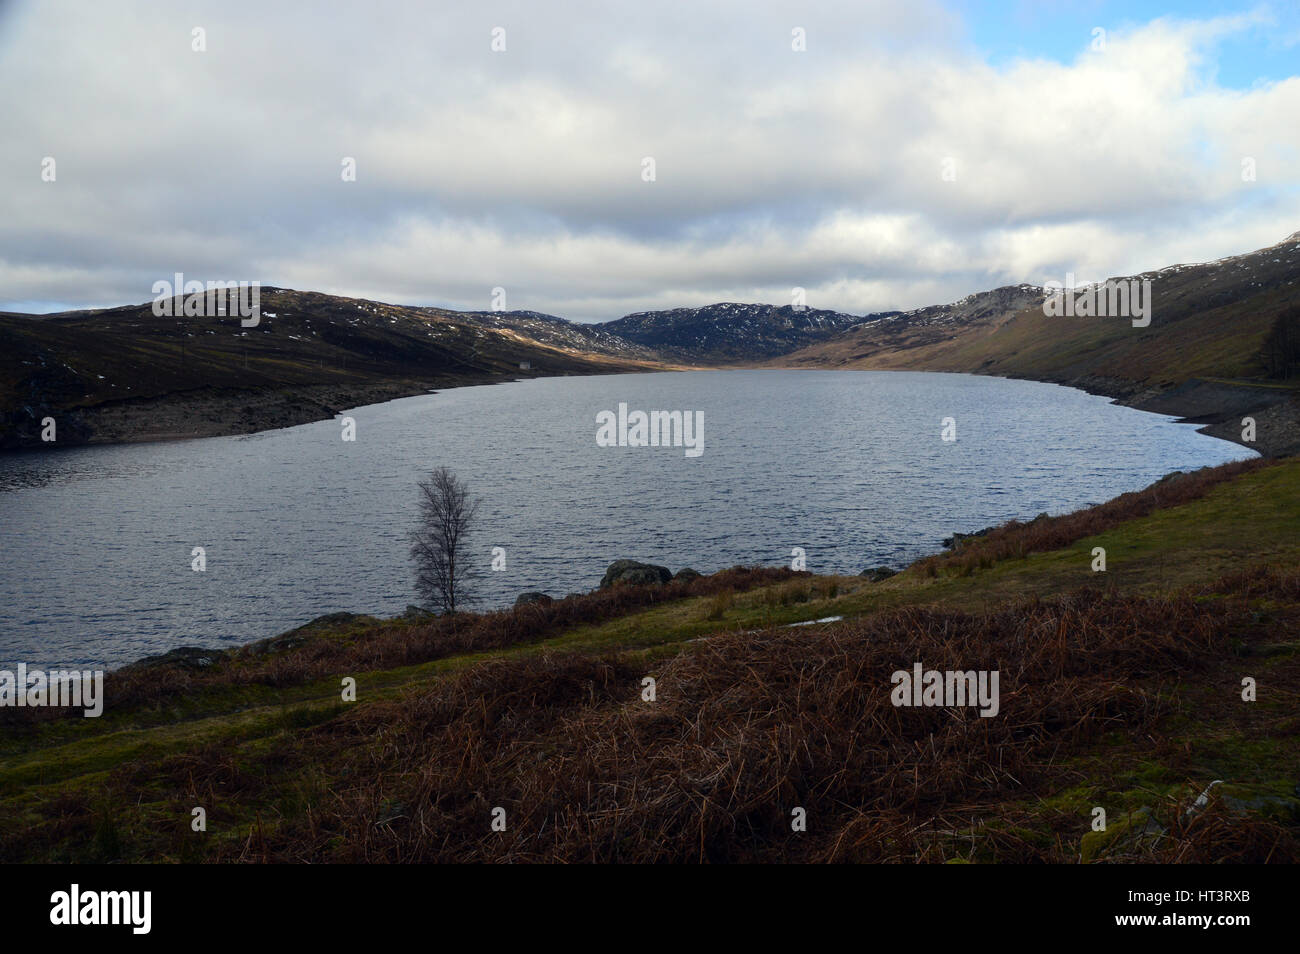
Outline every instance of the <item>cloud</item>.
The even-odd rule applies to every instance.
[[[17,5],[0,24],[0,113],[7,121],[0,157],[0,309],[22,301],[98,305],[147,300],[153,280],[177,271],[415,303],[484,309],[494,286],[506,287],[510,305],[595,321],[642,309],[734,299],[788,302],[793,286],[808,288],[809,304],[859,313],[934,303],[998,284],[1078,275],[1113,275],[1266,246],[1294,231],[1300,166],[1300,76],[1239,91],[1214,83],[1214,44],[1261,29],[1261,13],[1205,20],[1162,19],[1108,32],[1104,51],[1081,35],[1075,59],[1024,58],[993,66],[970,47],[965,23],[936,3],[706,4],[501,3],[432,12],[425,4],[379,1],[322,18],[314,6],[228,2]],[[356,159],[357,181],[341,181],[343,157]],[[56,182],[39,177],[45,156],[57,160]],[[490,50],[492,28],[505,28],[506,51]],[[807,52],[791,50],[793,28],[806,31]],[[656,181],[642,181],[642,158],[655,158]],[[194,28],[206,30],[206,53],[192,50]],[[1258,178],[1241,180],[1247,157]]]

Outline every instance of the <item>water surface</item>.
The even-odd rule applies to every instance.
[[[942,537],[1044,512],[1061,513],[1142,487],[1168,472],[1254,456],[1244,448],[1196,433],[1193,427],[1055,385],[965,375],[904,372],[744,370],[543,379],[453,390],[355,409],[356,441],[343,442],[338,419],[247,436],[0,456],[0,664],[115,666],[182,645],[227,647],[276,634],[328,611],[396,614],[414,600],[406,539],[415,517],[415,482],[436,465],[451,466],[483,500],[473,553],[481,570],[479,607],[506,606],[525,589],[557,595],[595,588],[607,563],[622,556],[709,572],[740,563],[789,564],[792,547],[803,547],[813,572],[856,573],[869,565],[900,565],[939,548]],[[691,459],[679,448],[597,447],[596,414],[622,402],[632,409],[703,411],[704,453]],[[206,548],[206,572],[190,569],[194,546]],[[494,545],[506,550],[506,570],[489,570]],[[941,440],[941,420],[955,418],[956,441]]]

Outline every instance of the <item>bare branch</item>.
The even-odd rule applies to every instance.
[[[458,603],[468,603],[469,590],[474,574],[466,552],[466,539],[475,520],[481,501],[470,497],[468,487],[446,466],[434,470],[429,478],[419,482],[419,515],[416,529],[412,535],[410,553],[416,569],[416,591],[424,602],[439,606],[446,612],[454,614]]]

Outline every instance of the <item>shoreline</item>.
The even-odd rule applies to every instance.
[[[107,673],[142,670],[163,666],[178,666],[189,669],[204,669],[215,663],[242,654],[262,655],[296,647],[316,632],[341,624],[351,625],[360,623],[393,624],[428,618],[437,618],[438,614],[409,603],[406,610],[390,615],[340,610],[329,611],[274,634],[230,647],[208,647],[193,645],[180,645],[160,653],[155,653],[103,670]],[[904,573],[926,561],[953,555],[960,550],[962,540],[975,541],[1006,524],[997,524],[971,533],[957,532],[930,552],[925,553],[898,567],[888,566],[867,567],[857,573],[808,573],[809,578],[831,580],[867,578],[873,583]],[[1173,478],[1197,471],[1175,471],[1136,491],[1124,491],[1107,500],[1081,508],[1085,510],[1096,510],[1113,504],[1122,497],[1144,492]],[[466,615],[480,615],[506,611],[519,607],[517,603],[471,611]],[[598,587],[569,594],[586,597],[599,593],[604,587]],[[1018,521],[1024,525],[1031,525],[1048,516],[1044,514],[1032,521]],[[730,572],[726,567],[703,576]],[[1060,520],[1071,515],[1060,514],[1049,519]],[[872,573],[883,569],[889,572],[878,577]],[[781,568],[762,566],[763,570]],[[1216,465],[1225,468],[1231,464]],[[806,625],[802,622],[791,625]]]
[[[473,378],[445,377],[367,381],[354,384],[320,384],[266,388],[205,388],[144,398],[126,398],[66,411],[58,419],[61,439],[49,444],[38,441],[0,447],[0,454],[99,446],[168,442],[232,436],[244,436],[332,419],[349,410],[460,387],[483,386],[567,375],[504,373]],[[604,370],[594,373],[635,373],[626,371]]]
[[[332,418],[348,410],[457,387],[489,385],[565,375],[535,375],[529,378],[507,373],[470,381],[463,380],[374,382],[364,385],[316,385],[298,388],[263,390],[234,389],[217,394],[174,394],[151,399],[129,399],[117,404],[132,406],[118,419],[117,426],[75,446],[106,446],[139,443],[154,443],[253,434]],[[1290,389],[1193,379],[1165,392],[1142,391],[1123,381],[1096,378],[1065,382],[981,374],[980,376],[1056,384],[1110,399],[1113,403],[1199,425],[1198,432],[1254,450],[1266,459],[1300,454],[1300,395]],[[283,631],[231,649],[184,646],[119,665],[105,671],[115,671],[193,657],[219,657],[249,646],[273,646],[334,616],[368,617],[372,614],[328,613]],[[197,407],[212,413],[258,399],[262,408],[270,407],[275,417],[253,420],[231,416],[223,421],[202,420],[188,431],[126,432],[131,421],[147,415],[157,428],[159,416],[193,424]],[[1254,415],[1259,425],[1256,443],[1240,440],[1239,420],[1245,413]],[[917,560],[947,552],[941,547]],[[1289,431],[1289,441],[1270,436]],[[681,370],[728,370],[724,368],[677,368]],[[885,370],[889,369],[824,369],[829,370]]]
[[[1176,417],[1179,423],[1199,424],[1198,432],[1254,450],[1265,458],[1277,459],[1300,453],[1300,389],[1263,383],[1209,380],[1193,378],[1167,389],[1144,389],[1131,382],[1115,379],[1088,377],[1065,381],[1049,381],[1109,399],[1114,403],[1142,411]],[[1255,441],[1243,440],[1243,420],[1246,416],[1255,419]]]
[[[40,442],[0,447],[0,453],[185,440],[252,434],[331,419],[348,410],[448,389],[569,375],[494,374],[472,379],[442,377],[267,388],[200,389],[145,398],[128,398],[67,411],[60,423],[71,438],[62,438],[53,446]],[[1300,389],[1269,384],[1191,379],[1167,389],[1145,389],[1131,381],[1098,377],[1059,380],[944,370],[929,373],[963,373],[1055,384],[1111,399],[1113,403],[1139,410],[1178,418],[1180,423],[1198,424],[1198,432],[1254,450],[1265,457],[1278,458],[1300,453]],[[1252,443],[1241,438],[1243,416],[1256,420],[1256,439]],[[728,367],[672,367],[679,371],[729,370]],[[631,369],[591,373],[652,373]],[[814,370],[896,370],[827,368]]]

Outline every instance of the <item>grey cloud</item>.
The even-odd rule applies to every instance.
[[[936,3],[824,3],[811,12],[796,4],[714,3],[437,5],[385,1],[322,11],[319,5],[231,2],[17,4],[0,23],[0,112],[7,124],[0,162],[0,308],[35,302],[94,305],[146,300],[152,280],[176,271],[412,302],[480,309],[495,285],[511,289],[510,305],[586,319],[728,298],[786,300],[793,284],[809,288],[810,304],[856,312],[920,305],[1002,283],[1094,270],[1109,274],[1266,245],[1296,228],[1280,200],[1300,174],[1300,79],[1239,93],[1191,82],[1202,45],[1249,22],[1156,23],[1114,34],[1104,56],[1082,52],[1073,64],[1028,60],[995,70],[970,52],[961,22]],[[1241,155],[1258,156],[1261,180],[1246,187],[1236,173]],[[57,158],[58,182],[40,182],[41,157]],[[358,182],[339,181],[342,157],[357,159]],[[506,27],[507,52],[488,50],[492,27]],[[808,53],[789,50],[794,26],[807,29]],[[206,28],[208,52],[190,50],[190,30]],[[655,157],[657,182],[640,180],[641,157]],[[956,162],[956,182],[939,177],[946,156]]]

